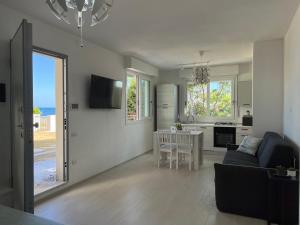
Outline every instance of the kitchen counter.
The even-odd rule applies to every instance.
[[[206,123],[197,122],[193,123],[183,123],[182,126],[184,130],[197,131],[202,131],[204,132],[203,137],[203,149],[205,150],[220,151],[226,151],[226,147],[218,147],[223,145],[216,142],[216,140],[222,140],[222,138],[220,139],[216,139],[216,134],[220,135],[220,134],[228,132],[233,135],[235,135],[235,144],[239,145],[243,140],[245,136],[252,135],[252,130],[253,130],[252,126],[244,126],[240,123],[232,124],[224,124]],[[229,129],[222,131],[218,129],[217,133],[215,133],[216,129],[214,128],[227,128]],[[231,130],[228,128],[233,128]]]
[[[229,127],[246,128],[252,128],[252,126],[243,126],[242,124],[238,123],[233,125],[229,124],[220,124],[216,125],[215,123],[183,123],[180,125],[185,126],[189,126],[193,127],[197,126],[202,127]]]

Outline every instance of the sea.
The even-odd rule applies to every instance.
[[[41,114],[41,116],[45,116],[54,115],[56,114],[56,109],[54,108],[40,108]]]

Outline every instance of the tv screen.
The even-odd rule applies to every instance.
[[[95,75],[92,75],[91,78],[90,99],[90,108],[104,108],[121,109],[122,97],[122,88],[123,84],[122,81],[114,80],[108,78]]]

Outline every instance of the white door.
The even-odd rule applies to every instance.
[[[33,180],[33,130],[32,81],[32,25],[25,20],[24,19],[11,41],[11,112],[12,144],[12,184],[14,189],[15,203],[15,208],[28,212],[33,213],[34,209]]]

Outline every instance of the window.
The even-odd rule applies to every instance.
[[[187,83],[187,103],[185,111],[186,115],[193,115],[197,117],[206,117],[229,118],[227,119],[233,118],[234,114],[234,107],[233,102],[234,98],[233,89],[234,85],[234,81],[229,79],[222,80],[213,80],[208,84],[200,85],[195,85],[191,83]]]
[[[137,76],[135,75],[128,75],[127,78],[127,119],[131,121],[137,120],[138,119],[137,104],[138,100],[137,102]]]
[[[144,119],[152,117],[151,116],[150,109],[150,105],[151,101],[150,98],[150,80],[146,79],[139,75],[131,73],[127,73],[127,85],[126,89],[127,97],[126,99],[127,103],[127,120],[130,121],[135,121]]]
[[[141,101],[140,110],[140,116],[141,118],[145,118],[150,117],[150,82],[149,80],[141,79],[140,86],[140,93]]]

